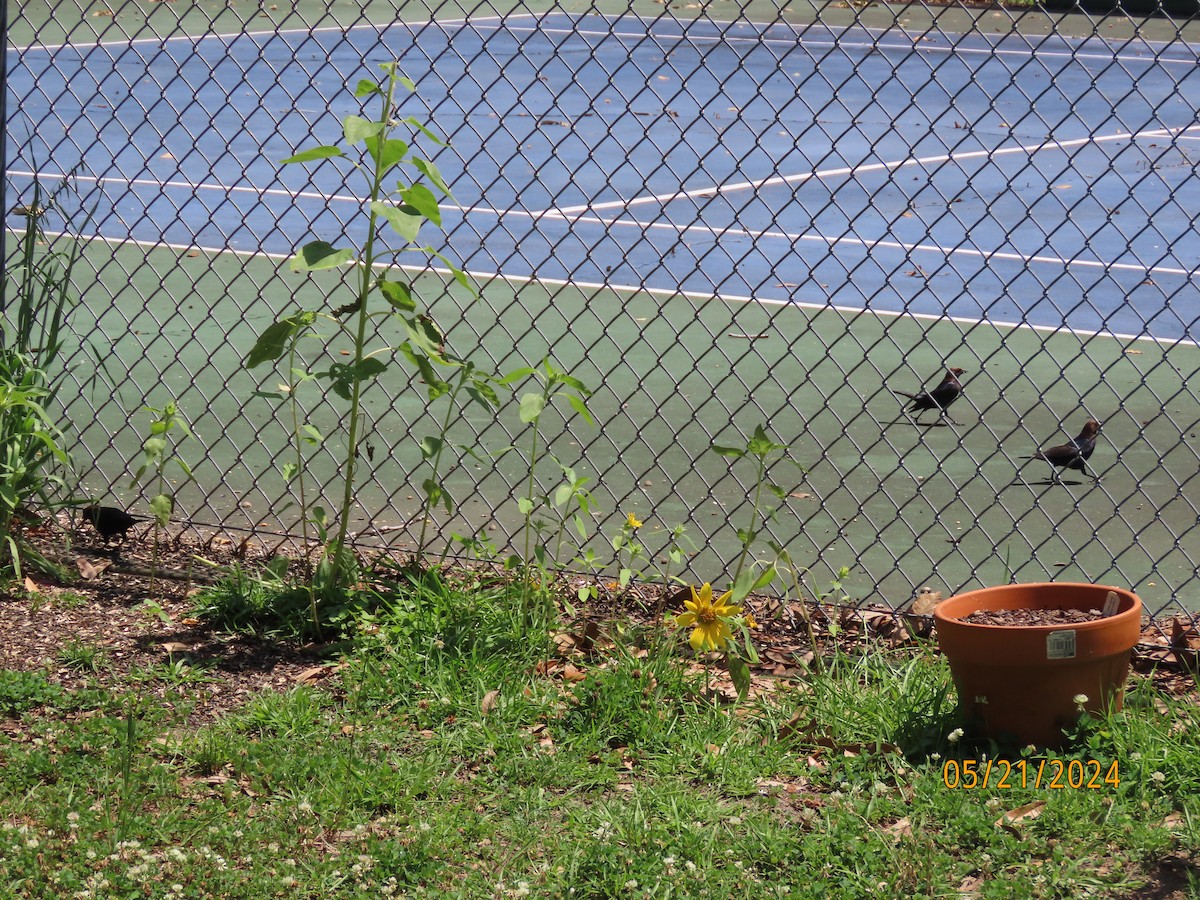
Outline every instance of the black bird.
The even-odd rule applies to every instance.
[[[947,412],[948,407],[962,395],[964,389],[958,377],[965,373],[964,368],[948,368],[946,376],[935,388],[914,394],[902,391],[893,391],[898,395],[908,398],[911,402],[905,410],[906,414],[915,412],[918,420],[921,413],[931,409],[939,409],[939,419],[943,416],[954,422]]]
[[[1088,420],[1077,437],[1065,444],[1039,450],[1027,459],[1043,459],[1056,468],[1053,474],[1055,481],[1061,476],[1057,469],[1076,469],[1083,473],[1088,474],[1085,463],[1094,451],[1096,438],[1102,427],[1097,420]],[[1093,475],[1094,480],[1099,480],[1097,475]]]
[[[84,519],[90,522],[106,543],[114,536],[120,536],[123,541],[127,532],[140,520],[127,512],[118,508],[93,504],[83,510]]]

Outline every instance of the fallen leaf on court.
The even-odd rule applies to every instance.
[[[500,689],[493,689],[484,696],[481,702],[481,715],[486,717],[494,707],[500,695]]]
[[[24,580],[24,586],[26,591],[32,594],[41,592],[38,586],[30,577],[26,576]]]
[[[169,654],[180,653],[187,653],[191,648],[186,644],[179,642],[169,641],[160,644],[160,649]]]
[[[343,724],[340,729],[341,733],[345,735],[351,735],[355,732],[356,728],[353,724]]]
[[[1040,816],[1045,806],[1045,801],[1034,801],[1003,813],[995,822],[995,826],[1003,829],[1018,837],[1023,837],[1022,833],[1016,826],[1022,823],[1028,822]]]

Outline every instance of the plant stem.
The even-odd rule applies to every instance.
[[[742,571],[749,555],[753,540],[754,526],[757,522],[759,506],[764,481],[766,460],[764,456],[759,457],[755,492],[753,501],[750,526],[743,541],[742,551],[735,568],[732,581],[736,582]]]
[[[466,383],[465,371],[460,376],[459,382],[451,391],[445,416],[441,425],[440,434],[441,442],[436,452],[430,462],[433,472],[433,479],[436,484],[440,466],[440,460],[445,447],[445,436],[448,431],[456,400],[459,393]],[[425,547],[425,538],[432,508],[426,508],[425,513],[422,517],[422,524],[419,536],[416,558],[417,564],[422,565]]]
[[[345,574],[342,569],[344,563],[343,556],[348,530],[349,518],[354,496],[354,478],[360,429],[362,377],[361,373],[369,318],[367,302],[372,283],[379,215],[373,205],[379,201],[384,173],[384,154],[381,149],[388,133],[387,123],[391,116],[396,78],[393,74],[384,93],[381,120],[386,125],[380,135],[380,152],[373,154],[374,169],[370,193],[368,229],[362,258],[359,262],[360,278],[358,297],[358,317],[355,337],[354,360],[355,369],[351,382],[351,405],[349,417],[348,447],[342,505],[337,536],[333,545],[334,557],[332,565],[339,577]]]
[[[315,588],[313,582],[313,570],[309,547],[309,518],[305,482],[305,471],[303,461],[301,428],[299,418],[299,406],[297,396],[297,384],[295,376],[296,342],[294,338],[289,344],[288,365],[288,393],[293,425],[293,442],[296,454],[296,475],[300,497],[302,540],[302,557],[304,569],[304,582],[309,597],[315,635],[319,638],[320,634],[319,612],[317,608]]]

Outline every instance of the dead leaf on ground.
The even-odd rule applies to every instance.
[[[976,895],[983,886],[983,877],[976,875],[968,875],[962,881],[958,887],[958,892],[963,895],[972,896]]]
[[[1016,826],[1022,823],[1028,822],[1040,816],[1045,806],[1045,801],[1038,800],[1028,803],[1003,813],[995,822],[995,826],[1003,829],[1020,838],[1024,835]]]
[[[890,836],[894,841],[898,841],[902,838],[912,834],[912,826],[909,817],[903,817],[897,821],[884,827],[883,832]]]
[[[580,682],[586,678],[586,674],[571,663],[568,663],[562,667],[560,674],[564,682]]]
[[[82,557],[76,558],[76,566],[81,576],[85,580],[94,580],[108,568],[112,564],[111,560],[104,560],[94,563]]]
[[[919,592],[914,599],[910,607],[910,612],[916,615],[932,615],[934,608],[942,601],[942,592],[932,590],[926,587]]]
[[[481,715],[486,717],[494,707],[500,695],[500,689],[493,689],[485,694],[481,702]]]

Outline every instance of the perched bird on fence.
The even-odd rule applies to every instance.
[[[127,533],[140,519],[119,508],[94,504],[83,510],[84,519],[90,522],[106,543],[114,536],[118,536],[123,540]]]
[[[1095,420],[1088,420],[1079,435],[1065,444],[1042,449],[1025,459],[1042,459],[1054,466],[1053,476],[1056,481],[1060,476],[1059,469],[1076,469],[1083,473],[1088,474],[1085,463],[1091,456],[1094,451],[1096,438],[1102,426]],[[1094,480],[1099,480],[1099,475],[1093,475]]]
[[[916,394],[895,390],[893,392],[911,401],[904,411],[908,413],[915,413],[918,420],[922,412],[932,409],[939,409],[939,419],[943,416],[953,422],[946,410],[964,393],[959,377],[966,372],[962,368],[948,367],[946,375],[938,385],[931,390],[924,390]]]

